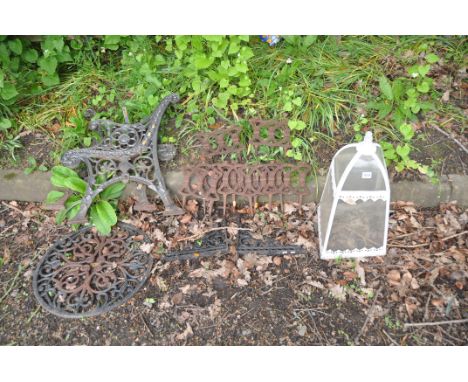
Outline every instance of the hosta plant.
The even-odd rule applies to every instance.
[[[52,168],[51,183],[58,188],[71,191],[71,194],[64,203],[64,208],[59,211],[56,217],[57,224],[61,224],[64,220],[69,220],[76,216],[80,208],[81,202],[88,186],[87,182],[80,177],[74,170],[63,166],[56,166]],[[110,185],[105,189],[94,199],[88,214],[90,223],[95,226],[99,233],[104,235],[108,235],[113,227],[118,221],[116,212],[118,201],[126,185],[121,182]],[[55,203],[65,195],[65,191],[52,190],[47,196],[46,203],[48,204]],[[99,175],[96,182],[96,186],[105,182],[108,178],[103,175]]]

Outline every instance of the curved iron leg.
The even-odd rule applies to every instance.
[[[155,205],[150,203],[147,198],[146,187],[146,185],[142,184],[138,184],[134,193],[136,200],[136,202],[133,209],[136,211],[140,211],[151,212],[156,210],[157,209]]]

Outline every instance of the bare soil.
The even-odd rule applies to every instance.
[[[38,261],[53,241],[70,232],[69,226],[55,226],[53,214],[32,203],[0,202],[0,254],[3,264],[0,268],[0,345],[306,345],[468,345],[467,250],[468,212],[451,203],[435,209],[420,209],[409,203],[399,202],[393,204],[390,225],[388,254],[384,257],[350,260],[323,261],[318,258],[315,205],[299,206],[287,203],[283,212],[261,208],[253,215],[241,210],[241,223],[258,235],[274,237],[281,241],[305,246],[308,255],[275,257],[249,255],[240,257],[233,249],[224,256],[187,261],[166,263],[160,260],[165,250],[189,244],[184,239],[198,237],[211,228],[225,224],[221,218],[204,216],[196,203],[190,204],[187,214],[179,218],[164,217],[159,213],[134,213],[131,201],[121,204],[124,220],[146,230],[155,243],[151,253],[156,260],[152,275],[145,285],[129,302],[103,315],[82,319],[63,319],[44,311],[35,300],[32,291],[32,273]],[[235,235],[236,224],[230,222],[229,234]],[[425,323],[421,327],[404,324]],[[436,322],[456,320],[452,324]]]

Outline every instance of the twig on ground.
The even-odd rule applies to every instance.
[[[428,312],[429,307],[429,303],[432,296],[432,292],[429,292],[429,293],[425,306],[424,321],[426,321],[428,319],[429,315],[429,310]]]
[[[152,328],[151,328],[144,315],[141,312],[140,316],[144,324],[144,325],[150,333],[153,338],[155,338],[156,337],[154,332]]]
[[[467,155],[468,153],[468,149],[457,139],[450,134],[441,129],[437,126],[435,125],[431,125],[431,127],[438,131],[440,133],[444,135],[455,142]]]
[[[426,243],[424,243],[415,245],[395,244],[388,244],[389,247],[402,248],[417,248],[421,247],[428,246],[432,243],[430,242]],[[460,236],[464,235],[468,233],[468,230],[465,230],[465,231],[439,239],[437,240],[443,242],[457,237]]]
[[[404,329],[406,329],[410,327],[416,327],[433,326],[451,324],[457,324],[468,323],[468,318],[466,319],[453,320],[443,321],[432,322],[412,323],[405,323],[404,325]]]
[[[359,344],[359,340],[362,335],[364,331],[367,326],[369,320],[373,311],[378,298],[382,289],[382,286],[380,286],[376,293],[374,297],[374,301],[373,301],[372,305],[368,311],[366,319],[360,331],[356,337],[355,336],[354,342],[356,345]]]
[[[385,334],[385,335],[394,345],[399,346],[401,345],[399,344],[384,330],[381,331]]]
[[[15,285],[17,279],[23,269],[22,265],[20,265],[19,264],[18,269],[10,285],[7,289],[3,296],[0,299],[0,305],[3,301],[3,300],[7,298],[10,293],[13,289]]]

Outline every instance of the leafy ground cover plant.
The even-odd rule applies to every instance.
[[[56,223],[61,224],[65,219],[69,220],[76,216],[79,211],[82,199],[85,194],[88,184],[72,169],[62,166],[55,166],[52,170],[51,183],[56,187],[71,191],[71,195],[69,195],[64,203],[64,208],[59,211],[56,217]],[[94,200],[89,210],[89,220],[101,234],[105,235],[109,234],[112,228],[118,221],[116,212],[118,200],[126,186],[123,182],[118,182],[109,186],[98,195]],[[65,196],[65,191],[52,190],[47,196],[46,203],[50,204],[56,202]],[[100,174],[97,179],[96,185],[102,184],[107,178]]]
[[[275,150],[259,153],[257,159],[263,161],[292,158],[316,165],[318,146],[333,145],[335,136],[354,136],[357,141],[369,127],[385,148],[388,164],[398,170],[414,168],[422,172],[429,171],[411,161],[415,136],[410,137],[406,128],[431,115],[448,115],[461,123],[464,115],[457,107],[439,102],[440,97],[433,78],[441,61],[459,67],[465,65],[466,49],[461,37],[403,36],[285,36],[273,49],[255,37],[243,36],[132,36],[74,37],[52,36],[33,41],[2,36],[0,87],[6,88],[7,99],[13,84],[17,93],[8,101],[0,101],[0,150],[14,155],[20,144],[22,131],[38,129],[49,135],[54,145],[53,158],[56,162],[62,152],[74,147],[88,145],[93,137],[87,126],[86,115],[91,108],[95,118],[121,119],[121,107],[126,106],[131,120],[135,121],[151,112],[162,97],[172,92],[180,93],[182,101],[179,111],[168,111],[169,118],[175,118],[176,130],[161,130],[161,141],[178,143],[183,153],[193,132],[215,128],[224,123],[242,124],[254,115],[264,118],[286,119],[290,122],[292,151]]]

